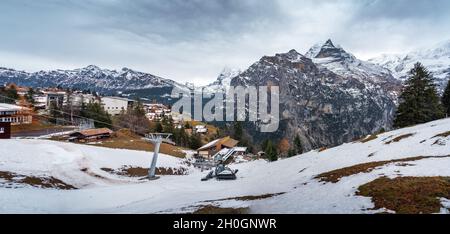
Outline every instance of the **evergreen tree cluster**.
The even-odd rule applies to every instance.
[[[301,140],[298,134],[297,134],[295,138],[294,137],[293,147],[289,150],[288,155],[288,157],[290,157],[304,153],[303,152],[303,147],[301,141]]]
[[[264,150],[265,156],[270,162],[277,161],[278,159],[278,154],[277,149],[275,145],[270,139],[265,139],[267,140],[264,140],[261,146],[262,149]]]
[[[420,63],[416,63],[413,68],[409,73],[409,77],[400,96],[400,104],[397,110],[396,117],[394,121],[394,127],[400,128],[423,123],[431,121],[445,117],[445,113],[435,86],[434,79],[428,70]]]
[[[444,109],[445,112],[447,117],[450,116],[450,82],[448,82],[448,83],[445,90],[442,98],[442,102]]]
[[[83,102],[81,109],[81,111],[80,115],[85,118],[92,119],[94,122],[94,126],[97,128],[101,128],[105,127],[107,128],[111,128],[112,122],[111,116],[106,112],[101,104],[96,102],[91,102],[93,103],[84,104]]]
[[[11,85],[7,87],[0,87],[0,102],[11,104],[15,104],[16,100],[20,99],[19,98],[16,87],[13,85]]]

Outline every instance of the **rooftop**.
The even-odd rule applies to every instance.
[[[0,103],[0,111],[15,111],[24,110],[28,108],[26,108],[21,106],[10,104],[4,103]]]
[[[93,136],[105,134],[112,134],[113,132],[113,131],[107,128],[99,128],[97,129],[88,129],[75,132],[81,134],[85,136]]]
[[[236,145],[240,142],[228,136],[226,137],[214,140],[199,148],[198,150],[203,150],[211,148],[216,146],[220,144],[221,145],[225,146],[229,148],[232,148],[236,146]]]
[[[126,101],[134,101],[134,100],[122,97],[110,96],[104,96],[106,97],[102,97],[102,99],[112,99]]]

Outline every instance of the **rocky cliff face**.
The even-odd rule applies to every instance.
[[[280,116],[281,122],[279,130],[274,133],[259,133],[257,127],[259,123],[245,123],[246,128],[256,142],[269,138],[274,139],[286,138],[292,140],[296,134],[300,135],[306,150],[320,147],[337,145],[383,129],[390,129],[396,106],[396,92],[399,88],[399,83],[390,76],[388,71],[384,77],[381,72],[374,76],[368,71],[360,71],[366,75],[358,74],[359,68],[354,72],[350,69],[344,72],[341,67],[350,67],[359,62],[353,56],[347,53],[343,54],[341,48],[334,47],[330,41],[320,48],[312,59],[302,55],[294,50],[273,56],[265,56],[246,70],[231,80],[231,85],[256,86],[274,85],[279,86],[280,94]],[[318,63],[316,59],[327,59],[328,63]],[[339,71],[335,70],[336,64],[340,64]],[[331,69],[330,64],[335,67]],[[352,61],[351,66],[348,60]]]

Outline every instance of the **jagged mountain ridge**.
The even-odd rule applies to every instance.
[[[72,70],[64,70],[42,71],[30,73],[6,68],[0,68],[0,83],[14,83],[20,85],[35,87],[54,87],[59,86],[65,88],[73,88],[83,90],[90,90],[102,92],[107,92],[131,90],[136,90],[152,88],[171,87],[186,87],[172,80],[166,79],[150,74],[136,71],[128,68],[124,68],[118,71],[114,70],[102,69],[94,65],[90,65],[86,67]]]

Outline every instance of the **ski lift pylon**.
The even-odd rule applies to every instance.
[[[156,177],[156,165],[159,152],[160,146],[163,140],[165,140],[169,139],[172,134],[166,133],[150,133],[146,134],[144,139],[148,141],[154,145],[154,152],[151,164],[149,170],[148,174],[148,178],[151,180],[158,179],[158,177]]]

